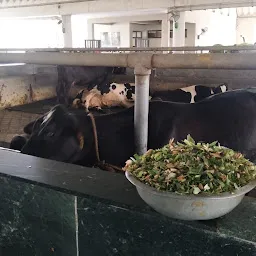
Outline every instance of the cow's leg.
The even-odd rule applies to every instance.
[[[99,106],[94,107],[92,108],[94,109],[98,112],[104,114],[108,113],[107,112],[107,111],[103,109]]]
[[[77,109],[82,107],[82,103],[80,99],[74,99],[72,103],[72,107],[74,108],[78,108]]]
[[[90,106],[89,101],[88,99],[88,101],[84,101],[83,103],[84,109],[85,107],[85,112],[88,112],[89,113]]]

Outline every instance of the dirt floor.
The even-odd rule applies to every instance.
[[[40,115],[29,113],[24,113],[17,111],[2,110],[0,113],[0,144],[9,143],[14,136],[23,133],[23,127],[30,122],[37,118]]]
[[[44,113],[50,110],[50,108],[56,104],[56,99],[50,99],[20,106],[11,107],[0,111],[0,147],[8,147],[11,140],[15,135],[24,134],[23,129],[25,125],[34,120]]]

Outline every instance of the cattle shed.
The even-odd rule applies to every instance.
[[[80,255],[185,255],[256,255],[256,232],[254,222],[256,209],[255,198],[246,197],[236,209],[222,218],[209,221],[181,221],[168,218],[158,214],[142,201],[134,187],[128,182],[122,174],[106,172],[96,168],[89,168],[30,156],[0,148],[0,164],[1,168],[0,187],[3,198],[0,204],[4,216],[0,224],[0,246],[2,255],[14,256],[23,255],[65,255],[69,256]],[[19,49],[0,49],[0,64],[22,63],[26,65],[8,66],[1,67],[3,74],[0,91],[4,103],[0,112],[1,130],[8,130],[11,137],[22,130],[24,125],[49,110],[56,102],[56,87],[58,83],[57,66],[127,67],[127,75],[115,75],[113,79],[120,82],[135,82],[135,109],[134,122],[136,151],[142,155],[147,149],[149,96],[150,86],[154,90],[171,90],[197,84],[209,86],[228,83],[229,89],[244,88],[254,86],[256,65],[256,55],[254,47],[214,47],[139,49],[126,48],[112,49],[77,49],[73,48],[55,49],[23,49],[21,54]],[[213,50],[243,50],[243,53],[204,53]]]

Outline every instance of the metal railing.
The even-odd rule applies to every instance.
[[[85,40],[85,48],[88,49],[96,49],[94,48],[99,49],[101,48],[101,40]]]
[[[135,47],[138,48],[149,48],[149,39],[135,38],[134,37],[135,43]]]
[[[201,53],[213,51],[218,52],[222,51],[228,53],[232,51],[256,51],[256,46],[246,46],[200,46],[192,47],[194,46],[178,47],[138,47],[126,48],[122,47],[104,48],[100,47],[100,48],[48,48],[10,48],[12,49],[6,48],[0,48],[0,53],[9,52],[19,52],[17,51],[26,52],[85,52],[83,53],[90,52],[123,52],[121,53],[130,52],[167,52],[180,52]]]

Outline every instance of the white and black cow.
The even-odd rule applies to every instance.
[[[109,83],[99,86],[95,86],[92,90],[83,89],[78,93],[73,101],[72,106],[75,108],[85,107],[87,111],[92,108],[100,109],[104,108],[119,107],[126,107],[124,108],[130,107],[134,105],[135,95],[135,88],[134,84],[126,83],[122,84],[114,83]]]
[[[216,87],[209,87],[201,85],[194,85],[187,87],[170,91],[158,91],[152,94],[152,98],[158,98],[164,101],[180,102],[187,103],[194,103],[199,102],[210,96],[228,91],[228,85],[225,83],[222,84]]]
[[[99,86],[95,86],[90,90],[86,89],[82,90],[78,93],[73,101],[72,106],[76,108],[84,107],[87,111],[92,108],[100,109],[104,107],[130,107],[134,105],[135,97],[135,85],[131,83],[117,84],[119,83],[106,83]],[[195,85],[188,87],[174,90],[170,91],[159,91],[151,93],[150,100],[159,100],[177,102],[189,103],[193,103],[198,102],[212,95],[225,92],[228,90],[228,85],[224,83],[216,87],[208,87],[201,85]]]
[[[160,101],[149,102],[149,126],[148,147],[154,149],[159,148],[168,143],[172,137],[177,141],[184,140],[189,133],[196,141],[212,142],[217,140],[222,145],[241,152],[252,161],[256,161],[256,88],[236,90],[212,96],[196,104],[191,104]],[[57,105],[47,114],[38,119],[27,142],[20,149],[22,153],[69,163],[74,163],[87,166],[96,164],[95,136],[94,138],[92,119],[82,110],[76,109],[67,110],[63,105]],[[116,165],[123,166],[128,158],[135,153],[134,138],[134,107],[132,107],[117,113],[98,116],[95,116],[96,129],[98,136],[98,145],[100,158],[108,163]]]
[[[112,74],[126,74],[126,68],[116,67],[111,67],[97,66],[99,67],[91,66],[71,66],[61,65],[57,66],[58,80],[58,84],[56,88],[57,102],[63,104],[68,105],[68,101],[70,89],[71,85],[74,85],[82,87],[93,88],[96,84],[101,85],[100,84],[108,82],[111,78]]]

